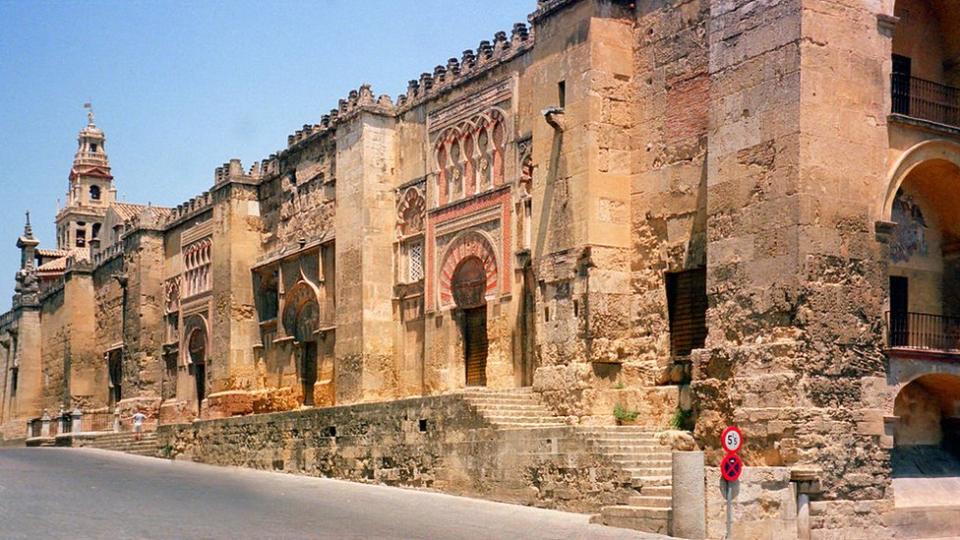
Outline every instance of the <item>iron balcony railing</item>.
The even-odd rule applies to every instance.
[[[906,74],[893,73],[891,87],[892,95],[892,112],[894,113],[953,126],[960,126],[960,89],[931,81],[910,76]]]
[[[890,348],[902,348],[954,353],[960,354],[960,317],[952,317],[922,313],[902,312],[887,312],[888,344]]]

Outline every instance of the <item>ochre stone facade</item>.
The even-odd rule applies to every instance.
[[[17,244],[23,256],[12,310],[0,318],[3,437],[22,440],[28,420],[65,409],[92,415],[141,410],[162,427],[170,452],[215,462],[287,469],[411,485],[442,486],[441,472],[467,475],[448,490],[482,495],[488,479],[474,473],[492,457],[533,443],[526,439],[484,443],[484,425],[444,399],[473,385],[503,390],[529,387],[551,414],[572,427],[607,426],[634,414],[642,427],[689,429],[712,465],[720,459],[719,434],[728,423],[743,428],[748,475],[742,537],[892,538],[905,518],[892,482],[896,461],[920,445],[948,452],[960,446],[960,94],[960,9],[946,0],[540,0],[528,21],[410,81],[407,93],[394,100],[362,85],[322,118],[288,136],[287,147],[247,169],[234,159],[217,169],[210,190],[173,209],[118,203],[100,129],[90,120],[80,134],[67,201],[57,218],[58,249],[39,249],[28,224]],[[597,499],[547,496],[524,475],[546,475],[553,461],[496,481],[499,498],[588,512],[623,496],[624,484],[605,476]],[[417,439],[376,456],[344,455],[317,429],[371,415],[361,404],[422,398],[382,405],[386,419],[362,437]],[[475,464],[442,462],[461,459],[441,434],[420,435],[405,423],[422,416],[440,431],[448,404],[450,438],[462,432]],[[261,442],[297,423],[296,408],[361,407],[304,413],[304,444],[282,440],[273,452]],[[719,503],[714,474],[707,479],[708,535],[719,535]],[[227,459],[203,443],[221,437],[225,448],[259,448]],[[361,452],[348,440],[343,451]]]

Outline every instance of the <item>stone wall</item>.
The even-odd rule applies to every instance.
[[[227,466],[238,466],[398,486],[429,488],[448,493],[578,512],[596,512],[603,505],[624,503],[632,492],[628,475],[592,450],[588,442],[572,428],[495,431],[458,396],[431,397],[205,421],[159,427],[158,436],[162,456]]]
[[[743,540],[792,540],[798,538],[796,487],[790,482],[791,474],[789,469],[778,467],[750,467],[745,469],[739,481],[733,487],[733,523],[730,539]],[[717,467],[708,467],[706,478],[706,504],[707,538],[724,538],[726,529],[726,486]]]

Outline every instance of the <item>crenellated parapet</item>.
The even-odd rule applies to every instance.
[[[210,191],[206,191],[201,194],[185,202],[170,210],[168,215],[164,222],[164,227],[169,227],[197,215],[210,209],[213,205],[213,197]]]
[[[346,98],[339,100],[337,108],[333,109],[327,114],[323,115],[319,124],[310,125],[305,123],[301,129],[288,136],[287,145],[289,149],[307,140],[336,128],[340,124],[353,118],[361,112],[371,112],[384,115],[393,115],[397,112],[392,99],[387,94],[376,97],[370,84],[362,84],[359,89],[352,90]],[[266,161],[273,161],[277,155],[273,155]],[[269,174],[265,170],[263,174]]]
[[[117,242],[106,247],[95,251],[92,254],[92,263],[95,268],[107,263],[119,256],[123,255],[123,245],[121,242]]]
[[[459,59],[454,57],[449,59],[445,65],[439,65],[434,68],[432,73],[425,72],[417,79],[409,81],[406,94],[399,96],[396,106],[399,112],[407,110],[469,81],[481,74],[516,57],[532,48],[534,44],[534,36],[531,29],[524,23],[515,23],[510,35],[503,31],[497,32],[491,41],[485,40],[481,42],[476,50],[465,50]]]
[[[240,159],[231,159],[230,161],[215,169],[215,180],[214,185],[217,186],[230,182],[255,183],[262,177],[260,162],[255,162],[246,173]]]

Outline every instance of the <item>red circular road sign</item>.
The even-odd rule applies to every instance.
[[[721,444],[724,450],[728,453],[736,453],[743,446],[743,435],[740,429],[734,426],[729,426],[721,433]]]
[[[723,478],[729,482],[733,482],[738,480],[743,470],[743,462],[739,455],[734,453],[727,453],[724,457],[721,463],[721,471]]]

